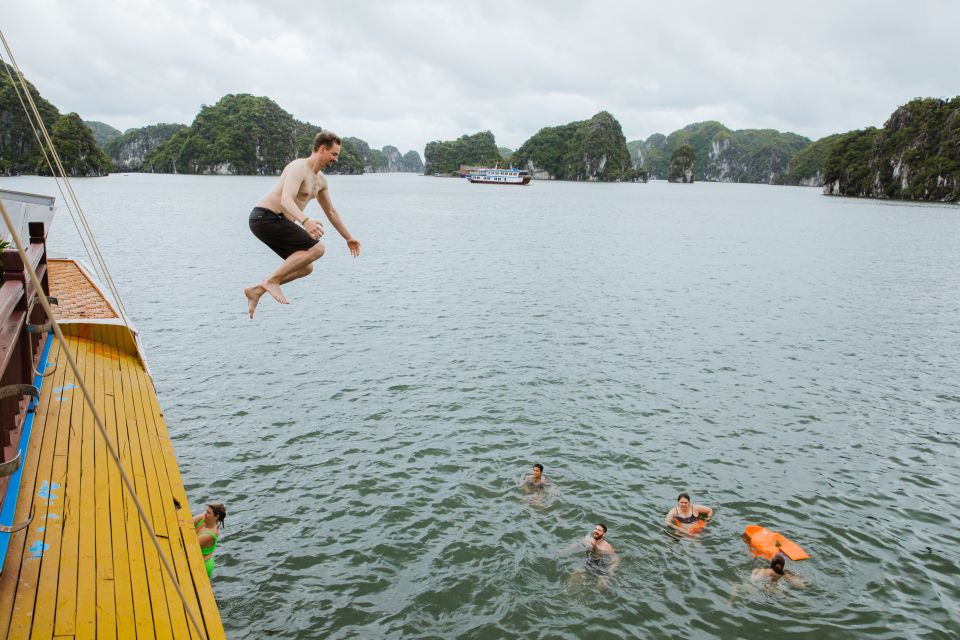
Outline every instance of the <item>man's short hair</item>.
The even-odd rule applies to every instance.
[[[341,138],[331,131],[323,130],[316,135],[313,146],[313,152],[317,151],[322,146],[328,148],[328,149],[332,147],[334,143],[339,145],[342,144]]]
[[[603,529],[604,533],[605,535],[607,531],[607,526],[603,523],[597,523],[597,526],[599,526]]]
[[[542,473],[544,468],[542,464],[538,463],[537,463],[532,466],[535,468],[536,468]]]

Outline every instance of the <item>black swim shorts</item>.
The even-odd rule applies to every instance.
[[[310,249],[320,241],[313,238],[299,225],[289,220],[282,215],[261,207],[254,207],[249,216],[249,226],[253,234],[283,259],[298,251]]]

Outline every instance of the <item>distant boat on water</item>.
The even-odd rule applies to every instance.
[[[531,177],[528,171],[518,169],[480,168],[468,174],[468,178],[471,183],[492,184],[528,185],[531,179]]]

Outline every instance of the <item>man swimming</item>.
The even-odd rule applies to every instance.
[[[283,259],[283,263],[269,276],[258,284],[245,288],[244,293],[247,299],[249,316],[253,318],[258,302],[264,293],[268,293],[280,304],[290,303],[279,286],[310,274],[313,268],[312,263],[323,256],[325,250],[320,238],[325,234],[322,223],[305,215],[304,211],[310,200],[316,198],[327,218],[344,239],[352,256],[357,257],[360,252],[360,242],[352,237],[344,225],[330,197],[327,180],[321,170],[338,160],[341,148],[341,139],[332,132],[322,131],[315,137],[312,154],[308,157],[295,159],[285,167],[276,186],[260,200],[249,216],[249,226],[253,234]]]
[[[619,559],[614,549],[606,539],[607,527],[602,523],[597,523],[592,532],[573,545],[574,549],[578,548],[587,550],[585,567],[575,570],[570,578],[571,584],[579,584],[588,574],[597,578],[596,584],[598,588],[606,588],[609,578],[613,576],[619,566]]]
[[[552,484],[550,480],[543,474],[544,465],[537,463],[533,465],[530,474],[524,476],[521,482],[521,487],[524,493],[531,493],[541,491]]]

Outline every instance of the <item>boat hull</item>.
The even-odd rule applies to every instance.
[[[476,184],[486,184],[509,185],[516,185],[521,186],[528,185],[531,179],[530,176],[524,176],[518,179],[502,179],[504,180],[490,179],[479,177],[469,176],[469,182]]]

